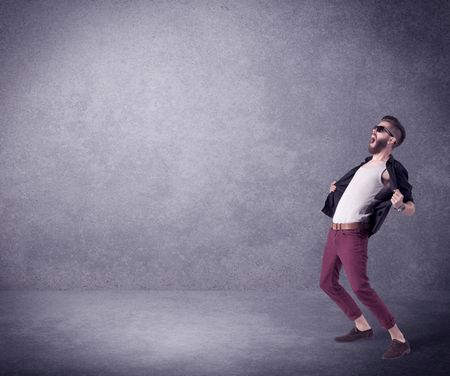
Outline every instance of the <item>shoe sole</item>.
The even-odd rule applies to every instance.
[[[354,342],[358,340],[372,340],[373,338],[373,336],[368,336],[370,337],[362,337],[352,340],[349,341],[345,340],[337,340],[335,337],[335,342],[342,343],[349,343]]]

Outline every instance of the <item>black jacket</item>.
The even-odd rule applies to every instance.
[[[390,176],[390,187],[392,191],[388,191],[381,197],[376,196],[380,201],[374,206],[372,215],[369,218],[370,227],[369,232],[369,237],[378,231],[386,217],[392,204],[391,200],[394,189],[399,189],[404,197],[403,201],[406,202],[410,201],[414,202],[412,195],[412,187],[408,180],[408,173],[405,167],[399,161],[395,160],[391,153],[389,158],[386,162],[386,168]],[[360,164],[349,171],[335,183],[336,189],[334,192],[330,192],[327,197],[322,212],[328,216],[333,218],[338,203],[357,170],[363,165],[372,159],[372,156],[369,156]]]

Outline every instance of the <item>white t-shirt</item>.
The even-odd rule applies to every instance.
[[[336,208],[333,218],[333,223],[368,222],[373,210],[373,207],[377,200],[376,197],[380,192],[390,188],[384,186],[382,179],[382,174],[386,167],[386,162],[369,165],[365,164],[358,169],[344,192]]]

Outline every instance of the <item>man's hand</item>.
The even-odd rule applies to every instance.
[[[337,181],[333,181],[330,186],[330,191],[328,192],[334,192],[336,190],[336,186],[334,185],[336,182]]]
[[[403,200],[404,196],[401,193],[399,189],[395,189],[393,195],[391,199],[391,202],[394,208],[397,209],[401,207],[404,203]]]

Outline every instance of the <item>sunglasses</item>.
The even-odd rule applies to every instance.
[[[390,136],[395,138],[395,137],[389,130],[389,129],[383,126],[376,125],[378,126],[375,126],[371,129],[376,129],[376,131],[380,133],[385,132],[389,134]]]

